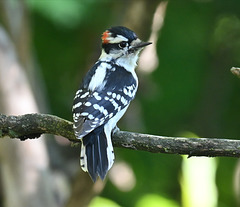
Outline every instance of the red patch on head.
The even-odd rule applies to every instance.
[[[109,40],[107,39],[109,36],[109,31],[105,31],[102,35],[102,43],[105,44],[109,43]]]

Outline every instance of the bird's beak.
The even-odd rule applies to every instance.
[[[152,42],[143,42],[143,41],[139,43],[132,48],[134,49],[138,49],[146,46],[152,44]]]
[[[144,47],[149,45],[153,43],[151,42],[146,42],[140,41],[142,42],[139,42],[133,46],[130,50],[130,52],[133,52],[143,48]]]

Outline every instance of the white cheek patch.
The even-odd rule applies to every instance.
[[[106,38],[109,42],[111,44],[119,43],[123,41],[128,41],[128,39],[121,35],[117,35],[116,37],[112,37],[110,36]]]
[[[102,49],[101,55],[99,59],[105,61],[109,58],[110,59],[108,55],[105,51],[106,50]]]

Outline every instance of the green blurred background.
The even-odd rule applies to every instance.
[[[176,0],[162,1],[134,0],[128,1],[88,0],[27,0],[21,2],[27,15],[30,51],[33,60],[32,67],[28,72],[34,91],[34,95],[40,106],[42,112],[53,114],[72,121],[71,107],[74,95],[85,73],[99,57],[101,50],[100,36],[103,31],[113,25],[121,25],[129,27],[136,32],[141,39],[154,41],[152,48],[142,53],[145,58],[140,60],[138,74],[140,80],[138,93],[127,113],[118,125],[123,130],[160,135],[173,136],[196,137],[239,138],[240,128],[239,122],[240,116],[240,80],[231,74],[230,68],[234,66],[240,66],[240,0]],[[206,207],[230,207],[240,206],[239,177],[240,164],[236,158],[193,158],[187,159],[183,156],[175,155],[158,154],[124,149],[115,149],[116,158],[116,169],[111,170],[103,188],[97,193],[88,192],[92,195],[88,205],[92,207],[106,206],[145,207],[176,207],[180,206],[189,207],[201,206]],[[65,162],[72,160],[78,164],[79,149],[63,145],[56,149]],[[79,171],[73,175],[68,176],[70,186],[74,184]],[[53,169],[61,170],[58,164],[51,160]],[[7,24],[2,16],[1,22],[7,29]],[[148,66],[151,60],[155,57],[153,66]]]

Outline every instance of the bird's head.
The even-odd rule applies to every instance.
[[[117,26],[109,29],[105,31],[102,35],[102,53],[100,59],[114,60],[123,59],[129,58],[134,60],[135,62],[137,61],[139,52],[146,46],[152,43],[150,42],[144,42],[140,40],[134,32],[127,28],[122,26]]]

